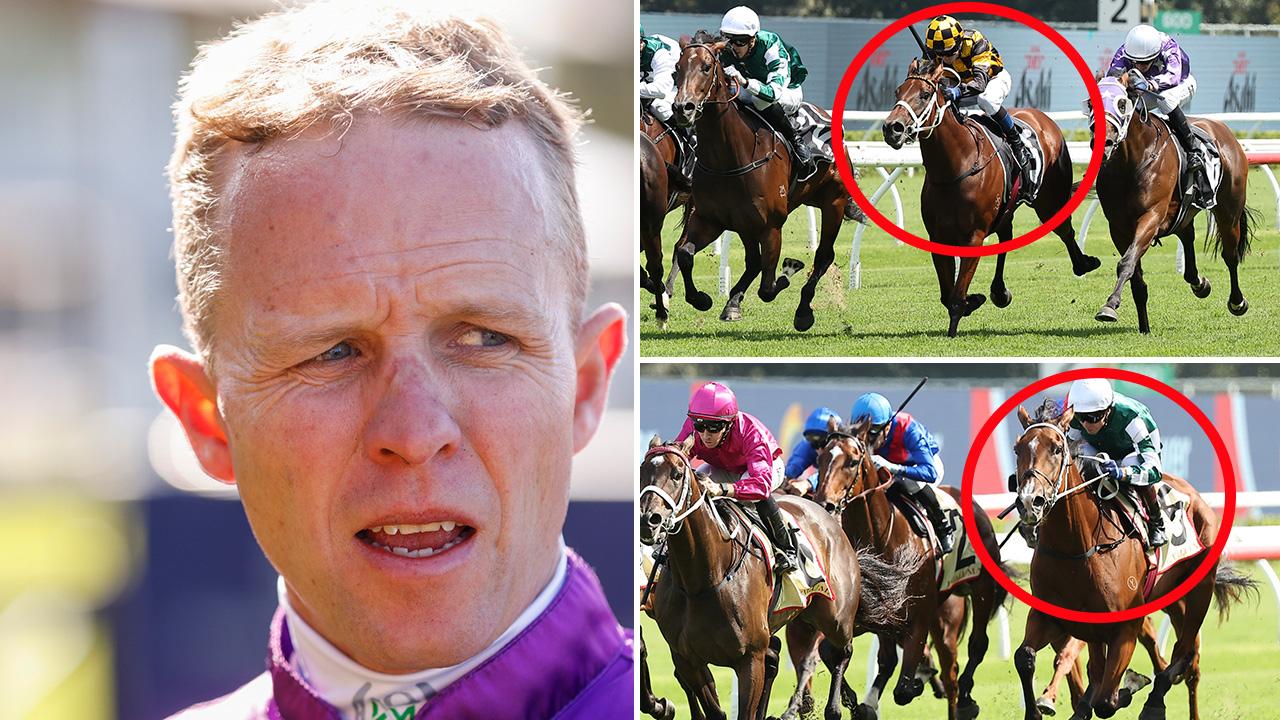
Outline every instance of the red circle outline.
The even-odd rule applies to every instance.
[[[1159,598],[1126,610],[1107,612],[1082,611],[1063,608],[1036,597],[1009,578],[994,560],[983,543],[972,543],[979,560],[998,583],[1016,597],[1033,608],[1060,620],[1090,623],[1116,623],[1141,618],[1161,610],[1180,599],[1204,578],[1219,559],[1229,538],[1236,510],[1236,476],[1226,445],[1204,412],[1180,392],[1160,381],[1129,370],[1096,367],[1068,370],[1038,380],[1012,396],[993,413],[979,430],[967,457],[962,478],[961,509],[966,531],[969,537],[980,537],[973,510],[973,487],[979,455],[996,428],[1019,404],[1039,392],[1074,380],[1098,377],[1125,381],[1144,386],[1171,399],[1193,418],[1205,433],[1214,448],[1226,487],[1224,508],[1219,533],[1210,551],[1190,577]]]
[[[957,257],[980,257],[996,255],[1024,247],[1044,236],[1069,218],[1085,199],[1099,172],[1102,158],[1101,144],[1093,147],[1085,174],[1076,192],[1063,207],[1046,222],[1027,233],[1004,243],[974,246],[959,246],[937,243],[913,234],[891,222],[873,206],[854,179],[851,165],[846,155],[843,128],[843,114],[854,79],[873,53],[891,37],[914,22],[943,14],[979,14],[994,15],[1018,22],[1049,39],[1066,54],[1083,80],[1093,107],[1102,107],[1102,100],[1093,73],[1084,59],[1064,37],[1045,23],[1026,13],[1009,7],[982,2],[955,2],[936,5],[910,13],[877,33],[851,61],[838,87],[831,116],[835,161],[842,181],[858,205],[877,226],[899,240],[929,252]],[[1103,136],[1106,132],[1104,113],[1095,115],[1094,135]]]

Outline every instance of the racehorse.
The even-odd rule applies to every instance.
[[[650,291],[654,296],[655,316],[660,325],[665,326],[668,316],[664,300],[665,286],[663,275],[663,255],[661,241],[661,233],[664,221],[673,201],[669,186],[669,173],[662,154],[647,134],[639,133],[640,155],[640,243],[645,259],[645,267],[640,270],[641,288]]]
[[[1179,192],[1179,163],[1178,140],[1172,135],[1166,121],[1150,112],[1142,93],[1132,87],[1128,71],[1119,77],[1105,77],[1099,80],[1107,124],[1102,167],[1096,182],[1097,195],[1109,225],[1112,241],[1122,257],[1117,266],[1117,286],[1095,316],[1098,321],[1115,322],[1124,284],[1130,282],[1141,334],[1150,332],[1147,309],[1148,291],[1140,259],[1157,239],[1176,234],[1183,246],[1185,259],[1184,278],[1199,299],[1209,296],[1211,289],[1209,281],[1197,272],[1194,249],[1194,216],[1200,211]],[[1249,309],[1238,282],[1238,266],[1249,249],[1252,229],[1260,217],[1245,205],[1249,164],[1244,151],[1227,125],[1215,120],[1188,118],[1191,125],[1207,132],[1219,149],[1223,175],[1212,211],[1216,227],[1215,250],[1221,254],[1232,282],[1227,307],[1233,315],[1242,315]],[[1094,108],[1087,106],[1091,131]]]
[[[792,181],[792,159],[786,143],[765,121],[734,100],[738,87],[725,73],[720,57],[727,41],[700,30],[682,49],[675,76],[677,88],[673,119],[683,125],[695,125],[698,145],[690,209],[686,214],[683,234],[675,253],[684,284],[686,300],[701,312],[711,308],[712,297],[697,289],[692,276],[694,255],[728,229],[737,233],[744,243],[745,269],[731,290],[720,320],[733,321],[741,318],[741,305],[745,292],[760,275],[759,298],[769,303],[790,284],[790,276],[804,267],[800,260],[787,259],[777,274],[782,244],[781,230],[791,211],[805,204],[821,210],[821,234],[809,276],[803,288],[792,325],[801,332],[813,326],[812,302],[818,282],[834,260],[834,244],[843,219],[857,218],[858,212],[832,163],[815,156],[820,169],[804,183]]]
[[[976,577],[945,593],[938,587],[938,556],[930,543],[915,534],[903,512],[890,501],[885,491],[893,484],[893,477],[876,469],[867,437],[869,423],[865,422],[839,429],[833,421],[829,428],[828,441],[817,457],[819,481],[814,497],[827,510],[840,516],[845,533],[856,547],[868,547],[888,557],[908,550],[926,558],[910,580],[906,633],[880,635],[879,672],[861,710],[861,718],[875,718],[879,698],[897,663],[897,644],[903,647],[902,670],[894,691],[894,701],[902,706],[923,693],[923,682],[916,676],[923,658],[926,639],[931,636],[938,656],[941,679],[946,693],[949,720],[975,718],[980,709],[972,697],[973,675],[988,649],[987,624],[1008,594],[984,568]],[[966,595],[972,608],[973,624],[968,644],[968,663],[957,681],[958,640],[964,623]],[[974,512],[983,542],[993,557],[999,558],[999,548],[988,517],[974,504]],[[953,487],[944,489],[958,500],[960,495]]]
[[[1055,650],[1054,675],[1036,701],[1037,706],[1044,715],[1056,715],[1055,709],[1058,687],[1063,678],[1067,678],[1072,707],[1077,706],[1085,691],[1085,681],[1077,660],[1086,645],[1082,640],[1063,634],[1049,643]],[[1161,655],[1154,624],[1149,617],[1143,619],[1142,627],[1137,639],[1145,649],[1156,672],[1163,671],[1168,664]],[[1150,680],[1134,674],[1135,677],[1142,678],[1142,687]]]
[[[962,118],[942,92],[954,73],[933,59],[911,61],[905,81],[897,88],[897,104],[886,117],[882,128],[886,143],[896,149],[913,140],[919,139],[925,175],[921,193],[921,214],[930,241],[961,247],[979,247],[993,231],[1001,243],[1012,239],[1015,198],[1005,198],[1006,170],[998,157],[997,148],[975,120]],[[1041,111],[1034,109],[1011,109],[1009,114],[1030,126],[1038,136],[1044,152],[1043,181],[1032,205],[1041,222],[1045,222],[1066,205],[1072,193],[1072,167],[1067,147],[1058,127]],[[941,301],[950,313],[949,337],[956,336],[959,321],[985,304],[986,296],[967,293],[978,264],[979,257],[960,257],[957,276],[955,256],[933,253],[933,260],[940,288]],[[1100,259],[1087,255],[1077,246],[1073,225],[1069,217],[1052,230],[1065,244],[1075,275],[1081,276],[1100,266]],[[1005,253],[1000,253],[990,289],[993,303],[1002,309],[1013,301],[1004,281]]]
[[[836,522],[812,502],[797,498],[779,498],[779,504],[795,519],[818,553],[818,563],[827,570],[830,597],[814,594],[806,607],[769,611],[775,583],[765,553],[752,544],[749,529],[739,524],[721,525],[691,465],[692,436],[680,445],[664,445],[655,435],[641,467],[640,538],[642,543],[666,548],[667,567],[653,591],[653,615],[670,647],[676,676],[688,697],[690,716],[723,718],[707,664],[732,667],[738,679],[739,720],[757,720],[767,703],[774,674],[765,672],[772,634],[794,619],[812,625],[838,650],[825,658],[833,680],[824,717],[831,720],[841,717],[839,691],[857,627],[892,627],[898,622],[904,601],[907,572],[887,564],[863,562],[870,553],[856,553]],[[785,717],[795,717],[801,694],[815,668],[812,661],[797,667],[797,691]],[[775,674],[777,645],[772,647]]]
[[[1056,418],[1047,402],[1034,421],[1022,406],[1017,413],[1024,430],[1015,445],[1021,523],[1039,526],[1039,539],[1032,559],[1030,581],[1033,595],[1060,607],[1089,612],[1115,612],[1139,606],[1149,597],[1160,597],[1189,577],[1207,556],[1218,532],[1217,517],[1187,481],[1165,474],[1164,481],[1191,498],[1186,510],[1204,550],[1166,571],[1146,594],[1143,583],[1149,573],[1142,531],[1127,528],[1116,507],[1100,500],[1083,478],[1079,463],[1092,460],[1078,457],[1066,434],[1075,412],[1070,407]],[[1088,718],[1090,710],[1107,719],[1132,701],[1131,691],[1118,687],[1128,666],[1143,619],[1114,623],[1089,623],[1060,620],[1033,608],[1028,616],[1024,638],[1013,659],[1022,682],[1027,720],[1042,718],[1031,690],[1036,651],[1062,632],[1089,643],[1088,687],[1075,716]],[[1186,680],[1191,720],[1198,720],[1197,689],[1200,675],[1198,635],[1212,597],[1218,601],[1220,616],[1225,618],[1231,604],[1258,585],[1226,564],[1217,565],[1182,598],[1166,607],[1177,637],[1168,666],[1158,672],[1139,720],[1164,720],[1164,698],[1172,684]]]

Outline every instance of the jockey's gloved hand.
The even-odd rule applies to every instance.
[[[953,102],[957,101],[960,99],[962,92],[959,86],[944,87],[944,95]]]
[[[1144,78],[1136,78],[1131,83],[1131,87],[1132,87],[1140,91],[1151,91],[1150,83]]]
[[[879,455],[872,455],[872,463],[879,469],[887,470],[890,474],[897,474],[902,470],[902,466],[894,463]]]
[[[726,76],[732,79],[741,85],[745,85],[747,81],[737,68],[731,65],[726,65],[724,68],[724,72]]]
[[[1108,459],[1099,463],[1099,470],[1115,481],[1123,480],[1124,474],[1123,470],[1115,460]]]
[[[725,494],[723,486],[719,483],[711,481],[705,477],[700,477],[700,483],[704,493],[711,497],[716,497]]]

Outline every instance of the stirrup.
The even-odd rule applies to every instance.
[[[774,565],[775,572],[782,573],[788,573],[798,568],[797,560],[790,554],[783,550],[775,550]]]

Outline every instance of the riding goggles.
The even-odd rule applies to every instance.
[[[879,437],[885,430],[888,426],[888,423],[878,425],[872,425],[868,430],[868,438],[873,441]]]
[[[726,37],[730,44],[739,47],[745,47],[749,45],[753,39],[753,36],[747,35],[730,35]]]
[[[822,449],[826,444],[829,436],[825,433],[808,433],[804,436],[807,443],[814,449]]]
[[[1109,408],[1093,412],[1081,412],[1075,414],[1084,423],[1095,424],[1103,421],[1109,411]]]
[[[697,418],[692,420],[693,427],[696,431],[706,433],[718,433],[726,430],[730,422],[722,420],[714,420]]]

